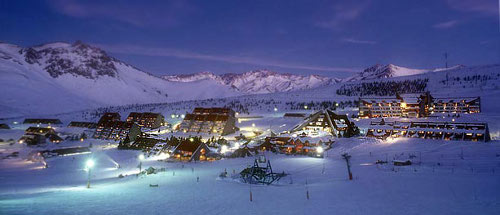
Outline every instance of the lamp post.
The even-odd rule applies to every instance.
[[[144,154],[140,154],[139,157],[138,156],[140,162],[138,166],[139,168],[139,175],[142,171],[142,160],[144,160],[145,159]]]
[[[87,159],[86,166],[88,173],[87,189],[88,188],[90,188],[90,182],[91,174],[91,170],[95,163],[94,162],[92,159],[89,159],[88,161]]]

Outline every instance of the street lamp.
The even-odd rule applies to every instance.
[[[88,173],[87,189],[88,188],[90,188],[90,184],[91,170],[92,168],[95,164],[93,160],[91,159],[89,159],[88,161],[87,159],[86,166]]]
[[[140,162],[138,166],[139,168],[139,175],[142,171],[142,162],[145,158],[144,154],[140,154],[138,157]]]

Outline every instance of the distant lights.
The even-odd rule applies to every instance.
[[[142,160],[146,159],[145,158],[144,154],[140,154],[138,157],[138,159],[142,161]]]
[[[277,112],[278,110],[278,108],[276,107],[274,107],[274,111]]]
[[[256,127],[255,123],[252,123],[252,127]]]
[[[304,109],[308,109],[308,106],[306,105],[304,105]]]

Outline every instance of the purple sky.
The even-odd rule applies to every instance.
[[[157,75],[211,71],[218,74],[229,72],[238,73],[256,69],[269,69],[274,71],[301,74],[316,74],[335,77],[344,77],[377,63],[385,64],[389,63],[412,68],[432,68],[444,66],[443,52],[449,52],[449,64],[475,65],[500,63],[499,0],[389,0],[273,1],[179,1],[83,1],[65,0],[43,1],[18,1],[0,0],[0,41],[26,46],[57,41],[73,42],[79,40],[101,47],[112,55],[143,70]]]

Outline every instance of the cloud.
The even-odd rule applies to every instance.
[[[366,0],[362,1],[354,1],[354,3],[350,2],[351,1],[345,2],[338,2],[330,8],[327,12],[332,15],[327,15],[327,19],[315,23],[315,26],[327,29],[338,30],[344,23],[349,22],[355,20],[362,15],[362,14],[368,7],[371,1],[372,0]]]
[[[138,27],[147,27],[151,26],[156,27],[168,27],[177,25],[185,17],[194,11],[194,8],[185,1],[179,0],[172,0],[158,1],[151,3],[143,4],[139,1],[126,2],[124,1],[101,1],[91,0],[87,1],[65,0],[52,0],[54,1],[49,1],[51,8],[58,13],[68,16],[83,19],[100,19],[116,21],[132,25]]]
[[[453,9],[458,11],[469,12],[473,12],[478,13],[483,15],[494,16],[498,16],[499,14],[499,4],[498,0],[447,0],[448,5]]]
[[[237,64],[243,64],[278,67],[283,68],[309,70],[313,71],[350,72],[359,72],[359,69],[351,68],[334,67],[316,66],[290,63],[250,57],[227,56],[223,55],[217,55],[205,54],[169,48],[159,48],[145,47],[133,45],[115,45],[95,44],[91,44],[101,48],[112,53],[122,54],[126,54],[161,57],[172,57],[185,59],[202,60],[214,61]]]
[[[341,41],[343,42],[357,44],[359,44],[374,45],[378,43],[376,41],[366,40],[360,40],[352,38],[343,38]]]
[[[458,25],[459,23],[459,21],[457,20],[451,20],[449,21],[438,23],[432,26],[433,28],[440,29],[446,29],[454,27]]]

